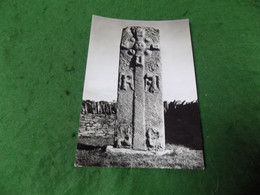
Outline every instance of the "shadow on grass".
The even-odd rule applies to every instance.
[[[106,146],[97,146],[87,145],[79,143],[77,145],[77,149],[80,150],[90,150],[88,151],[95,150],[102,150],[100,151],[105,152],[106,148]]]

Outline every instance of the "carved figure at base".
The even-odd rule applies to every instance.
[[[159,142],[158,141],[158,140],[160,136],[159,137],[159,132],[154,130],[153,128],[148,128],[146,134],[146,139],[147,137],[146,141],[148,149],[149,150],[153,150],[157,151],[161,149],[162,147],[161,143]]]
[[[115,146],[118,148],[123,148],[121,147],[127,148],[132,146],[132,142],[131,127],[128,125],[120,125],[117,130],[116,134],[115,135],[116,139],[115,140]]]

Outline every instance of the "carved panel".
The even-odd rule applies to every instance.
[[[130,148],[132,145],[132,127],[130,125],[124,124],[120,124],[120,126],[119,124],[115,133],[115,146],[118,148],[122,148],[122,147],[126,148]]]
[[[120,79],[120,89],[123,90],[127,90],[129,88],[132,90],[134,90],[134,85],[133,76],[131,75],[127,75],[122,73]]]
[[[160,134],[158,133],[160,132],[153,129],[154,128],[149,127],[148,129],[147,127],[146,136],[146,143],[149,150],[161,150],[162,146],[162,145],[159,140]]]
[[[151,74],[147,73],[144,78],[145,84],[145,90],[147,90],[152,93],[154,93],[154,92],[159,90],[159,76],[158,76]]]

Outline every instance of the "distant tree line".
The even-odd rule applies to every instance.
[[[82,102],[82,106],[81,113],[84,114],[90,113],[93,114],[116,114],[116,108],[117,104],[116,101],[109,102],[107,101],[99,101],[87,100],[83,100]],[[198,102],[194,102],[176,101],[168,102],[170,101],[164,101],[163,104],[164,108],[164,112],[167,113],[172,112],[172,110],[174,110],[184,106],[184,104],[186,108],[188,105],[192,105],[197,103]]]
[[[100,101],[83,100],[82,102],[81,113],[84,114],[89,114],[87,113],[94,114],[108,114],[108,115],[112,114],[116,114],[116,102]]]
[[[180,101],[175,101],[171,102],[164,102],[165,114],[165,123],[166,143],[181,145],[194,149],[203,149],[202,136],[200,116],[199,106],[197,101],[190,102]]]

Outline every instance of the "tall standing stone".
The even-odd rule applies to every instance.
[[[151,27],[140,27],[128,27],[123,29],[120,50],[119,70],[117,106],[117,118],[115,134],[115,143],[118,148],[128,148],[138,150],[164,150],[165,146],[165,136],[163,112],[162,89],[161,75],[162,71],[160,60],[159,35],[159,30]]]

